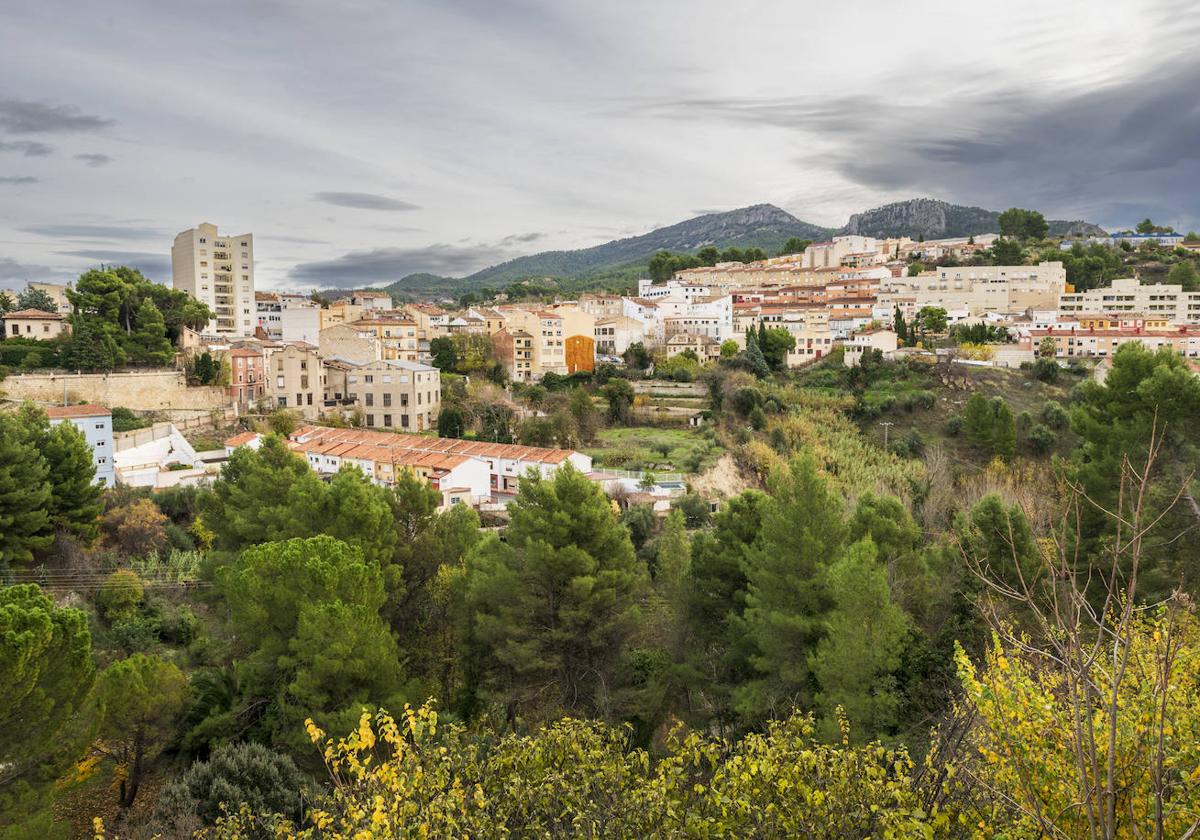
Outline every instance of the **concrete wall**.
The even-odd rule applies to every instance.
[[[65,389],[68,402],[86,402],[112,407],[118,406],[137,411],[187,411],[222,409],[231,405],[231,400],[225,388],[206,386],[188,387],[183,371],[167,370],[129,371],[103,374],[31,373],[8,376],[0,386],[7,398],[18,401],[29,400],[36,403],[56,405],[62,404]]]

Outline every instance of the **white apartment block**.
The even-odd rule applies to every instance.
[[[922,308],[928,306],[941,307],[948,311],[963,310],[970,316],[979,317],[991,312],[1022,312],[1032,309],[1045,309],[1055,307],[1066,285],[1066,273],[1062,262],[1041,262],[1036,266],[967,266],[942,268],[912,277],[899,277],[881,281],[880,290],[875,307],[877,312],[892,313],[897,305],[906,318],[911,318]]]
[[[1058,302],[1058,310],[1061,315],[1070,316],[1116,314],[1138,314],[1164,317],[1172,324],[1200,324],[1200,292],[1183,292],[1181,285],[1145,285],[1135,278],[1113,279],[1111,286],[1078,292],[1060,294]]]
[[[270,340],[288,342],[301,341],[318,345],[321,320],[321,311],[318,305],[303,295],[271,292],[255,292],[256,326],[262,328]]]
[[[206,222],[195,228],[181,232],[175,238],[171,253],[173,286],[208,305],[216,315],[204,332],[221,336],[248,336],[254,334],[258,314],[255,299],[253,237],[248,233],[234,236],[220,235],[216,226]]]
[[[690,303],[695,300],[710,295],[710,289],[707,285],[691,284],[672,279],[662,284],[656,284],[652,279],[640,279],[638,286],[638,297],[646,300],[655,301],[667,298],[678,298]]]
[[[113,487],[116,482],[112,422],[112,413],[107,407],[91,404],[83,405],[57,406],[48,407],[46,411],[50,424],[55,425],[65,421],[71,423],[82,432],[92,453],[95,472],[93,483],[106,487]]]
[[[811,244],[804,252],[801,263],[802,267],[810,269],[839,267],[844,264],[849,256],[873,256],[880,253],[877,240],[871,237],[853,235],[836,237],[829,241]]]

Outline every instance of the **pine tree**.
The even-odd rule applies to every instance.
[[[33,552],[49,545],[53,538],[50,517],[51,488],[46,461],[29,440],[29,436],[20,420],[13,416],[0,413],[0,567],[29,562],[33,559]]]
[[[128,352],[133,363],[151,365],[165,365],[170,363],[174,356],[174,349],[167,335],[166,325],[162,314],[153,301],[147,297],[141,302],[134,317],[134,328],[128,337]]]
[[[77,312],[71,319],[72,330],[62,354],[64,366],[69,369],[87,371],[110,370],[125,363],[127,357],[124,350],[110,333],[99,329],[93,317]]]
[[[892,601],[885,567],[877,561],[874,543],[867,537],[849,546],[844,555],[828,570],[828,586],[834,607],[827,621],[827,635],[820,643],[812,659],[813,672],[820,687],[815,702],[823,717],[821,728],[827,740],[835,741],[840,737],[835,712],[840,706],[850,722],[852,735],[860,742],[892,734],[899,705],[895,677],[909,624],[907,616]]]
[[[826,481],[819,475],[811,454],[796,457],[787,467],[772,474],[768,484],[769,502],[763,516],[762,546],[748,555],[746,566],[748,586],[744,624],[757,651],[751,660],[762,677],[737,689],[737,706],[748,719],[758,719],[794,705],[810,706],[815,686],[808,662],[823,634],[826,614],[832,605],[825,581],[826,568],[841,552],[845,536],[841,499],[830,491]]]
[[[22,417],[28,437],[46,461],[51,489],[49,510],[51,526],[69,531],[88,541],[95,536],[98,518],[103,510],[101,487],[95,483],[95,467],[92,451],[83,434],[74,424],[65,421],[50,427],[44,413],[36,409],[28,414],[23,410]]]
[[[565,711],[603,716],[611,713],[611,693],[617,681],[617,670],[638,617],[638,601],[645,585],[645,569],[637,561],[628,532],[616,517],[602,489],[566,463],[549,479],[531,474],[521,479],[518,497],[510,504],[511,520],[503,543],[493,534],[484,538],[468,558],[467,590],[473,642],[479,651],[484,686],[514,721],[518,710],[533,717],[554,717]]]

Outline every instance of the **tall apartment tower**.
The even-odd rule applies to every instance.
[[[233,236],[219,234],[216,225],[202,223],[198,227],[178,233],[172,247],[172,266],[173,286],[206,303],[215,314],[215,319],[209,323],[206,332],[220,335],[239,336],[253,335],[257,321],[255,298],[253,240],[250,233]]]

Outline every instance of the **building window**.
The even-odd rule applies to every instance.
[[[400,403],[401,407],[407,407],[409,403],[408,394],[402,393],[400,396]]]
[[[383,414],[383,425],[386,427],[392,427],[392,414]]]
[[[372,393],[365,393],[365,405],[371,408],[374,404],[374,399]]]
[[[297,397],[296,402],[297,407],[303,406],[303,399],[301,393],[297,392],[296,397]]]
[[[101,456],[96,459],[96,463],[101,465],[106,464],[106,457]]]
[[[104,423],[96,423],[94,427],[98,430],[102,430],[106,427]]]
[[[287,401],[286,396],[279,396],[277,399],[279,407],[287,407]]]
[[[365,383],[370,384],[374,383],[374,379],[373,375],[365,375],[364,379]]]
[[[392,404],[392,394],[389,392],[383,394],[383,407],[390,407]]]
[[[372,414],[368,414],[366,417],[366,425],[369,427],[375,427],[375,416]]]
[[[401,416],[401,425],[404,429],[409,427],[409,415],[405,414]]]

